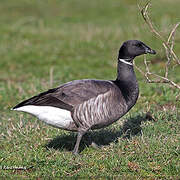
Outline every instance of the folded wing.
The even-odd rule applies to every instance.
[[[111,81],[91,80],[76,80],[62,85],[58,87],[39,94],[38,95],[24,101],[15,106],[13,109],[28,105],[43,106],[49,106],[56,107],[61,109],[65,109],[70,111],[72,110],[74,106],[78,105],[88,100],[101,94],[103,94],[110,90],[111,87],[112,89],[113,84]]]

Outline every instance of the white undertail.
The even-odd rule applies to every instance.
[[[58,128],[66,129],[70,124],[73,120],[71,116],[71,112],[70,111],[58,108],[49,106],[39,106],[31,105],[27,105],[15,109],[13,110],[19,111],[26,112],[37,117],[40,120],[48,124]]]

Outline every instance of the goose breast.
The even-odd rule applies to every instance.
[[[97,96],[87,100],[82,103],[74,107],[73,115],[72,113],[73,118],[78,125],[78,126],[87,129],[85,128],[98,129],[107,126],[111,124],[117,120],[126,113],[128,108],[126,102],[123,97],[119,89],[112,82],[108,82],[111,87],[107,92],[100,94]]]

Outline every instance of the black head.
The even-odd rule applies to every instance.
[[[119,58],[130,59],[136,58],[135,57],[140,55],[149,53],[150,54],[156,54],[155,50],[153,50],[142,42],[138,40],[127,40],[129,41],[125,41],[121,47],[119,51]]]

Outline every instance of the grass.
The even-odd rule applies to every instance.
[[[175,98],[178,93],[177,89],[171,88],[167,85],[155,84],[146,84],[143,77],[137,72],[137,76],[140,87],[140,97],[134,108],[120,120],[109,127],[98,131],[89,132],[89,135],[103,148],[97,149],[90,147],[85,136],[82,142],[80,156],[74,157],[71,152],[76,139],[76,134],[50,127],[46,125],[29,115],[10,111],[10,108],[19,102],[49,88],[57,86],[62,83],[76,79],[92,78],[97,79],[114,79],[116,75],[116,60],[118,49],[123,41],[129,39],[140,39],[158,52],[156,57],[148,56],[148,59],[153,61],[151,68],[158,73],[163,73],[162,69],[165,65],[164,52],[160,42],[151,34],[145,25],[137,7],[137,3],[132,0],[122,1],[110,1],[106,0],[92,1],[83,0],[55,1],[44,0],[34,1],[21,0],[17,1],[4,0],[0,2],[0,19],[1,23],[0,30],[0,104],[0,176],[5,177],[37,178],[50,177],[74,178],[85,177],[119,179],[178,179],[180,172],[180,124],[179,103]],[[171,27],[179,20],[180,14],[177,0],[152,1],[152,18],[161,32],[166,35]],[[170,77],[176,82],[180,82],[180,69],[178,66],[171,68]],[[180,57],[180,34],[178,30],[176,34],[175,50]],[[136,59],[137,65],[142,66],[142,56]],[[146,111],[150,111],[154,119],[149,119],[146,115]],[[23,167],[18,169],[12,167]]]

